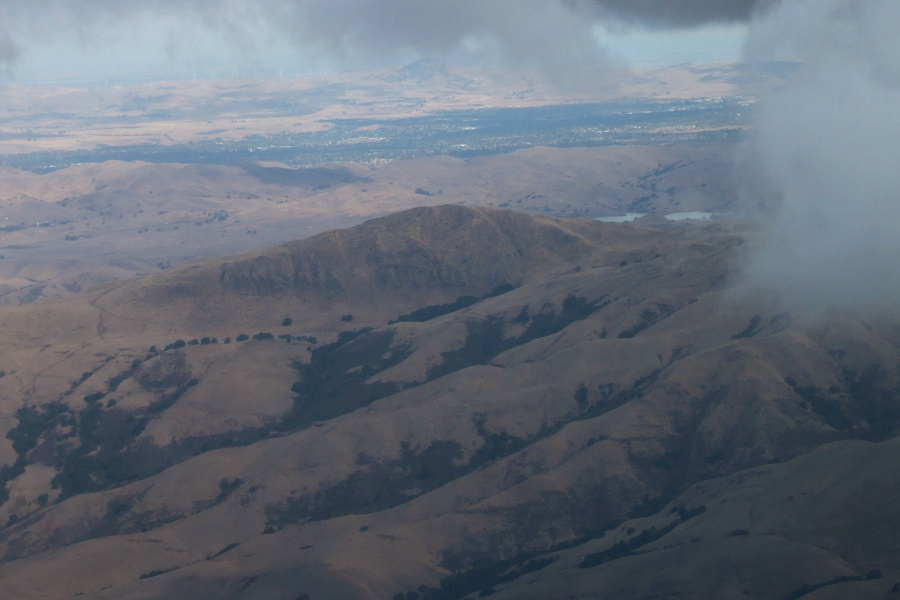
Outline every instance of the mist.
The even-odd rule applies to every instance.
[[[198,62],[196,56],[226,54],[234,64],[252,64],[255,57],[279,47],[294,52],[298,63],[352,67],[396,65],[428,55],[504,68],[545,71],[563,83],[613,81],[621,65],[596,41],[595,28],[650,31],[677,30],[714,24],[747,23],[750,29],[745,58],[758,66],[785,60],[800,66],[782,86],[767,92],[758,104],[742,168],[745,178],[752,178],[768,221],[765,245],[754,254],[747,270],[751,283],[773,286],[796,301],[861,306],[900,299],[900,283],[894,258],[900,254],[900,238],[894,231],[900,221],[900,206],[895,197],[900,185],[900,171],[894,164],[900,139],[900,37],[892,30],[900,20],[900,3],[891,0],[515,0],[422,2],[418,0],[35,0],[27,3],[0,0],[0,66],[14,76],[18,64],[31,56],[68,55],[67,49],[101,52],[133,40],[153,41],[158,60]],[[143,45],[134,43],[133,60],[140,62]]]
[[[597,42],[593,29],[600,24],[620,30],[689,28],[707,24],[747,22],[761,0],[471,0],[424,2],[413,0],[137,0],[126,2],[111,0],[0,0],[0,65],[14,77],[20,64],[36,60],[48,65],[81,53],[105,69],[117,63],[129,68],[152,62],[193,68],[205,61],[248,66],[277,50],[297,63],[317,67],[349,68],[396,65],[428,55],[504,68],[541,70],[562,79],[600,78],[611,75],[608,67],[617,65]]]
[[[422,2],[415,0],[225,0],[140,0],[124,3],[105,0],[37,0],[30,4],[0,0],[0,64],[14,75],[18,65],[47,46],[60,43],[78,52],[102,54],[105,48],[132,39],[145,41],[132,49],[135,54],[145,53],[147,61],[168,61],[171,65],[196,64],[195,56],[204,55],[210,60],[244,66],[263,61],[275,47],[287,57],[290,50],[296,63],[319,68],[360,68],[394,66],[426,56],[507,68],[536,69],[564,78],[583,77],[588,69],[601,78],[612,62],[592,36],[593,16],[590,7],[556,0],[455,0],[451,2]]]
[[[799,68],[783,85],[768,92],[757,109],[744,171],[764,178],[756,186],[766,191],[762,198],[767,226],[764,245],[752,255],[748,271],[750,283],[774,288],[794,303],[806,306],[813,304],[859,309],[881,308],[900,300],[900,234],[900,169],[896,166],[900,151],[900,40],[894,28],[900,21],[900,5],[894,0],[787,0],[753,22],[746,49],[748,59],[758,64],[784,60],[797,61]]]

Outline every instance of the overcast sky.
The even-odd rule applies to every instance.
[[[755,0],[184,0],[0,0],[0,61],[8,81],[27,83],[59,83],[85,81],[149,81],[168,78],[269,75],[293,76],[326,71],[398,66],[426,55],[502,67],[536,68],[558,73],[569,68],[588,69],[622,58],[636,65],[658,65],[688,62],[728,62],[738,60]]]

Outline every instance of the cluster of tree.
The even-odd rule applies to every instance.
[[[706,511],[706,507],[701,505],[692,509],[684,507],[674,508],[672,512],[677,514],[677,518],[665,526],[658,528],[653,526],[626,540],[622,540],[603,551],[586,555],[578,566],[582,568],[591,568],[627,556],[637,553],[640,548],[661,538],[670,532],[680,524]]]
[[[536,339],[557,333],[572,323],[583,320],[607,305],[609,301],[598,300],[590,301],[586,298],[570,294],[564,299],[560,310],[543,311],[531,317],[528,305],[524,306],[517,317],[511,321],[516,324],[527,325],[525,331],[516,337],[505,338],[506,321],[498,317],[490,316],[480,322],[470,323],[465,343],[460,349],[442,353],[443,362],[434,366],[429,371],[427,379],[431,380],[469,366],[486,364],[496,356],[505,351]]]
[[[452,303],[437,304],[424,307],[416,310],[410,313],[398,316],[396,320],[390,321],[389,324],[400,322],[424,322],[468,307],[482,300],[498,296],[508,292],[514,290],[515,286],[508,284],[503,284],[495,288],[490,292],[479,297],[470,295],[460,296]]]
[[[214,337],[204,337],[197,339],[197,338],[187,341],[179,339],[163,347],[162,352],[179,349],[189,346],[218,344],[219,340]],[[242,342],[250,340],[263,341],[274,340],[276,336],[270,332],[263,332],[261,331],[251,335],[244,333],[238,334],[233,340],[237,342]],[[296,336],[289,334],[282,334],[277,336],[280,339],[284,339],[289,343],[296,341],[317,344],[317,338],[313,336],[302,335]],[[160,353],[155,346],[151,346],[148,352],[148,357],[152,357]],[[232,337],[225,337],[222,343],[227,344],[232,343]]]

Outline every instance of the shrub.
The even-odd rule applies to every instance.
[[[84,398],[84,402],[89,403],[93,403],[103,399],[106,395],[106,392],[102,391],[99,391],[94,393],[86,395]]]

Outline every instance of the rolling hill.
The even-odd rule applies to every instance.
[[[663,213],[699,210],[729,211],[738,195],[728,179],[731,162],[729,148],[712,144],[703,146],[572,148],[535,148],[506,155],[459,159],[441,156],[396,161],[380,166],[337,164],[298,169],[275,163],[252,163],[241,165],[194,165],[112,161],[79,165],[41,175],[13,169],[0,169],[0,304],[15,304],[70,296],[94,285],[129,278],[199,260],[257,250],[421,205],[459,204],[471,206],[508,207],[543,216],[596,217],[634,212]]]
[[[16,598],[359,598],[445,599],[494,595],[499,598],[772,598],[889,597],[900,588],[900,564],[892,537],[898,518],[895,435],[900,427],[900,329],[896,315],[861,315],[789,307],[770,293],[734,290],[742,255],[756,239],[752,225],[738,221],[675,224],[649,218],[626,224],[551,218],[495,209],[444,205],[422,207],[252,253],[191,264],[83,291],[66,299],[0,308],[2,471],[0,582]]]

